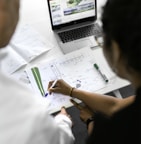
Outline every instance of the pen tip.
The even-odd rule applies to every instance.
[[[46,93],[45,96],[46,98],[48,95],[48,93]]]

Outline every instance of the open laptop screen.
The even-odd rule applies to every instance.
[[[51,19],[52,29],[57,29],[66,26],[83,22],[94,20],[96,19],[97,12],[96,11],[96,0],[47,0],[49,9],[50,17]]]

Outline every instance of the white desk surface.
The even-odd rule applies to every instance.
[[[48,12],[47,0],[21,0],[20,15],[19,25],[30,24],[34,28],[46,39],[52,43],[55,47],[47,53],[44,55],[40,57],[31,63],[27,65],[27,67],[45,60],[48,60],[56,58],[58,56],[59,56],[63,55],[56,41],[53,33],[51,29],[49,13]],[[117,77],[114,82],[114,83],[111,84],[106,86],[106,87],[96,92],[101,93],[103,93],[102,94],[110,92],[118,89],[129,85],[130,84],[128,81],[121,79]],[[101,11],[101,7],[105,2],[105,0],[97,0],[98,14],[98,19],[99,21]],[[100,48],[98,48],[93,51],[96,51]],[[100,58],[99,58],[100,60],[102,59]],[[101,56],[103,56],[102,54]]]

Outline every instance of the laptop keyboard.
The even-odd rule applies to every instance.
[[[59,33],[58,34],[62,41],[64,43],[68,42],[82,38],[83,38],[94,35],[98,36],[103,34],[102,33],[100,26],[96,23],[95,24],[86,26],[85,27],[81,27],[76,29],[74,29],[67,31]]]

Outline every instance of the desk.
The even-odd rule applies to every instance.
[[[45,60],[50,60],[62,55],[63,55],[58,45],[53,33],[51,29],[49,13],[48,12],[47,0],[21,0],[20,16],[19,25],[29,24],[35,28],[43,37],[51,42],[55,47],[46,54],[41,57],[40,57],[31,63],[28,64],[27,67],[42,61]],[[118,77],[117,77],[114,82],[114,84],[106,86],[106,87],[96,92],[103,94],[113,91],[117,94],[119,94],[118,91],[115,91],[130,84],[129,82]],[[101,10],[101,6],[104,4],[105,0],[99,0],[97,1],[98,13],[98,20],[99,22]],[[99,48],[96,48],[98,49],[94,49],[95,53]],[[102,53],[101,56],[102,57],[103,57]],[[100,60],[102,59],[100,58],[99,58]],[[119,96],[121,95],[117,95]]]

